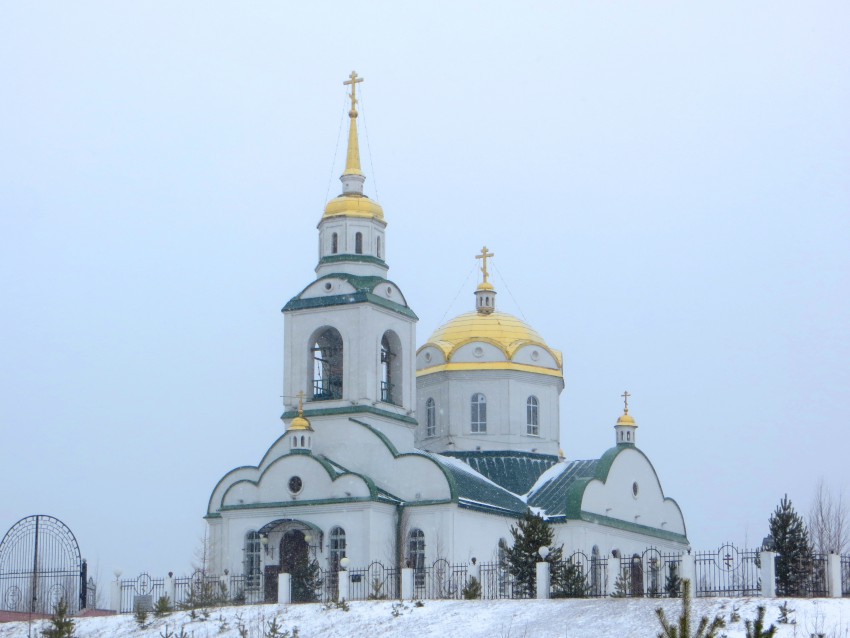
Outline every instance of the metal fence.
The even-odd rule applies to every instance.
[[[550,568],[552,597],[602,597],[607,596],[608,586],[608,559],[597,556],[588,557],[584,552],[575,552],[569,557],[555,564]]]
[[[534,597],[534,593],[529,587],[517,582],[516,578],[511,575],[507,566],[499,562],[480,563],[481,599],[526,599]]]
[[[630,557],[622,557],[620,563],[620,571],[614,584],[614,597],[651,597],[655,598],[670,597],[679,597],[681,593],[682,582],[681,575],[681,554],[675,553],[665,553],[655,548],[649,548],[641,554],[634,554]]]
[[[139,609],[150,612],[155,609],[160,599],[167,596],[169,607],[176,609],[244,603],[261,602],[263,594],[262,579],[255,576],[251,579],[253,586],[246,589],[247,578],[243,575],[227,576],[212,575],[197,571],[190,576],[174,578],[174,586],[173,601],[166,589],[165,578],[153,578],[145,572],[134,578],[120,579],[120,613],[134,612]]]
[[[322,586],[318,594],[320,602],[332,602],[338,600],[339,592],[339,578],[348,578],[348,600],[373,600],[396,599],[400,598],[400,581],[401,571],[396,568],[386,566],[376,561],[364,568],[355,568],[342,572],[327,570],[321,571]]]
[[[759,552],[755,550],[740,550],[730,543],[726,543],[715,552],[699,552],[695,554],[696,581],[694,594],[701,597],[724,596],[757,596],[761,593]]]
[[[841,582],[842,596],[846,597],[850,596],[850,555],[843,555],[841,558]]]

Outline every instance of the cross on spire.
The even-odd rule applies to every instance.
[[[351,85],[351,92],[349,96],[351,100],[351,104],[350,117],[357,117],[356,105],[358,101],[356,98],[356,84],[363,82],[365,78],[358,77],[355,71],[352,71],[349,77],[351,79],[344,81],[343,85]]]
[[[481,270],[483,274],[483,283],[487,283],[488,279],[489,273],[487,269],[487,259],[492,257],[495,255],[489,251],[485,245],[482,249],[481,254],[476,255],[476,259],[482,259],[482,266]]]
[[[305,394],[303,390],[301,390],[298,394],[298,415],[299,417],[303,417],[303,401]]]
[[[620,396],[624,398],[624,414],[628,415],[628,398],[632,395],[626,391]]]

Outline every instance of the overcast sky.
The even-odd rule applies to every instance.
[[[767,519],[784,493],[805,513],[819,478],[850,499],[847,432],[850,371],[850,6],[847,2],[488,2],[3,2],[0,6],[0,476],[0,535],[27,514],[52,514],[70,526],[95,574],[188,572],[211,489],[233,467],[256,463],[282,431],[282,305],[312,280],[317,259],[317,224],[326,200],[339,192],[347,107],[343,81],[354,68],[362,76],[361,145],[368,190],[386,210],[389,272],[419,316],[418,344],[451,316],[473,309],[474,257],[484,243],[493,251],[499,308],[524,318],[564,355],[561,444],[568,458],[596,458],[614,443],[613,426],[628,388],[640,446],[651,457],[665,490],[683,509],[692,546],[707,550],[727,541],[755,546],[767,532]]]

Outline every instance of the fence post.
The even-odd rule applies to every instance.
[[[691,584],[691,593],[696,598],[697,594],[698,585],[696,577],[696,565],[695,556],[689,553],[681,554],[681,560],[679,566],[679,577],[682,582],[689,580]]]
[[[401,573],[401,600],[412,600],[414,597],[414,570],[411,568],[402,568]]]
[[[827,555],[827,596],[834,598],[842,598],[842,592],[841,555],[832,553]]]
[[[468,577],[476,579],[480,584],[481,580],[480,571],[481,571],[480,564],[474,559],[472,565],[468,571]]]
[[[173,572],[169,572],[167,576],[164,579],[164,593],[168,598],[172,607],[176,609],[177,607],[177,602],[175,598],[175,583],[173,575]]]
[[[350,581],[349,572],[345,570],[338,571],[338,602],[345,600],[346,601],[350,601]]]
[[[621,573],[621,558],[613,556],[608,559],[607,565],[606,592],[607,596],[614,596],[616,589],[616,585]]]
[[[771,598],[776,596],[775,569],[775,560],[777,553],[770,551],[760,551],[759,556],[761,566],[760,570],[761,588],[761,596]]]
[[[278,604],[289,604],[291,601],[291,575],[287,573],[280,573],[278,576]]]
[[[110,600],[109,609],[120,613],[122,612],[121,605],[121,588],[122,590],[120,579],[116,578],[115,580],[110,582]]]
[[[536,599],[548,599],[550,596],[550,563],[544,561],[536,563]]]

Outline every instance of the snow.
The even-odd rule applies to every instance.
[[[321,604],[298,605],[260,605],[211,609],[207,619],[191,619],[188,612],[176,612],[165,618],[152,619],[145,629],[139,629],[132,615],[76,619],[76,637],[81,638],[160,638],[172,632],[194,638],[239,637],[238,622],[242,621],[250,638],[262,638],[270,620],[276,618],[282,630],[298,629],[301,638],[380,637],[389,638],[441,636],[461,636],[471,638],[597,638],[609,636],[617,638],[653,638],[660,631],[654,609],[663,607],[669,620],[679,619],[681,600],[635,599],[571,599],[567,600],[495,601],[444,601],[426,600],[420,608],[414,602],[358,601],[350,603],[350,612]],[[850,598],[840,599],[796,599],[787,601],[794,624],[778,624],[778,638],[806,637],[822,633],[828,638],[850,638]],[[777,623],[785,599],[731,598],[706,598],[693,601],[693,617],[720,614],[728,623],[723,632],[730,638],[745,638],[744,620],[755,618],[758,604],[767,606],[767,623]],[[0,638],[28,636],[28,623],[0,623]],[[39,635],[47,621],[36,621],[32,627],[32,635]],[[736,610],[741,620],[730,622],[730,616]]]

